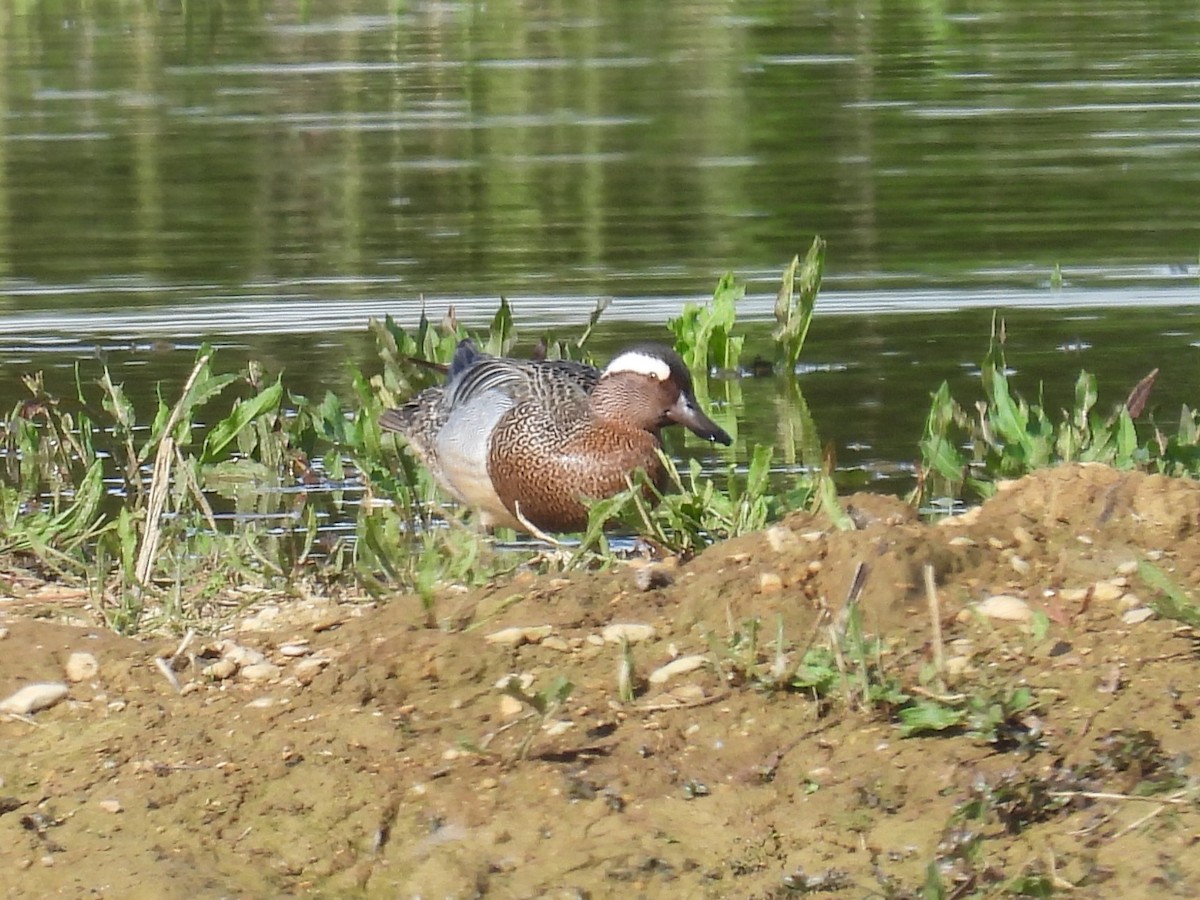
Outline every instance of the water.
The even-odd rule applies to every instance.
[[[546,329],[563,333],[585,321],[598,296],[616,298],[596,341],[601,356],[707,295],[725,269],[746,278],[752,349],[763,353],[776,274],[818,232],[829,241],[826,284],[798,383],[841,467],[890,490],[907,486],[930,390],[948,378],[961,400],[973,401],[993,309],[1007,318],[1018,387],[1066,406],[1080,366],[1099,374],[1102,402],[1117,402],[1148,369],[1161,367],[1155,415],[1169,422],[1192,394],[1200,332],[1200,242],[1193,204],[1200,178],[1200,81],[1194,64],[1200,21],[1186,5],[1086,0],[1030,9],[1001,1],[938,10],[923,4],[732,2],[530,4],[326,2],[239,5],[46,2],[0,8],[0,407],[20,397],[19,373],[41,368],[65,392],[77,365],[92,378],[101,353],[145,410],[156,383],[180,384],[202,339],[220,345],[222,366],[258,357],[300,394],[348,393],[346,362],[370,371],[375,362],[365,319],[388,312],[411,324],[424,297],[435,316],[452,304],[463,320],[482,325],[502,294],[511,297],[527,347]],[[751,378],[732,403],[742,425],[735,460],[755,441],[777,442],[777,382]]]

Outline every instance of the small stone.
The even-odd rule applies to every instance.
[[[562,638],[557,636],[552,635],[540,641],[540,646],[549,649],[561,652],[571,652],[572,648],[569,642]]]
[[[1146,621],[1154,616],[1154,610],[1146,607],[1139,607],[1141,608],[1131,609],[1122,614],[1122,621],[1128,625],[1135,625]]]
[[[292,658],[304,656],[311,652],[306,640],[301,642],[292,642],[283,644],[279,647],[279,651],[282,656]]]
[[[113,799],[99,800],[99,806],[101,810],[112,814],[116,814],[123,811],[123,807],[119,800]]]
[[[299,683],[304,686],[309,685],[315,678],[330,662],[327,658],[319,657],[313,657],[299,661],[293,668],[293,673]]]
[[[276,703],[275,699],[269,696],[263,696],[255,699],[247,703],[246,707],[250,709],[265,709],[273,707]]]
[[[697,654],[677,658],[653,671],[649,676],[650,683],[663,684],[672,678],[695,670],[705,666],[708,661],[706,656]]]
[[[1142,599],[1137,595],[1131,592],[1123,595],[1118,602],[1118,609],[1124,611],[1138,608],[1144,605]]]
[[[996,550],[1003,550],[1007,545],[1005,541],[993,536],[987,539],[987,543],[990,548]]]
[[[315,633],[320,633],[338,628],[345,622],[345,616],[340,610],[325,610],[311,622],[311,630]]]
[[[789,548],[795,546],[798,542],[796,535],[789,529],[781,525],[774,525],[766,530],[765,535],[771,549],[776,553],[780,553]]]
[[[205,667],[201,671],[201,676],[215,680],[224,680],[229,678],[236,673],[238,668],[235,662],[227,658],[223,658]]]
[[[540,626],[515,626],[485,635],[484,640],[489,643],[510,646],[519,646],[526,643],[536,643],[549,636],[553,632],[553,628],[550,624]]]
[[[1122,576],[1131,576],[1137,573],[1140,564],[1135,560],[1132,560],[1121,563],[1117,568],[1117,573]]]
[[[1028,622],[1032,619],[1033,612],[1029,605],[1024,599],[1010,595],[993,595],[965,611],[968,618],[972,612],[994,620],[1003,621]]]
[[[223,641],[220,646],[223,658],[229,660],[239,667],[255,665],[265,662],[266,658],[264,654],[256,650],[235,643],[231,641]]]
[[[601,635],[604,641],[608,643],[619,643],[624,640],[631,644],[641,642],[653,638],[655,634],[655,629],[652,625],[637,623],[615,623],[607,626],[602,630]]]
[[[1031,569],[1030,563],[1020,556],[1014,555],[1009,559],[1010,565],[1015,572],[1022,575],[1028,574]]]
[[[1097,602],[1105,602],[1109,603],[1117,601],[1125,592],[1125,586],[1109,581],[1103,581],[1096,583],[1093,589],[1093,599]]]
[[[526,692],[532,687],[534,680],[534,675],[530,673],[511,673],[501,677],[495,684],[495,688],[502,691],[506,689],[512,680],[516,679],[517,685],[521,691]]]
[[[280,667],[268,662],[263,662],[241,667],[239,675],[244,679],[253,682],[261,682],[271,680],[277,678],[281,672]]]
[[[773,572],[764,572],[759,574],[758,585],[758,589],[761,594],[771,594],[780,592],[783,588],[783,584],[781,576]]]
[[[976,546],[976,542],[971,538],[964,535],[960,535],[952,538],[948,543],[951,547],[971,547]],[[941,520],[945,522],[949,520]]]
[[[76,683],[95,678],[99,672],[99,665],[95,656],[87,652],[73,652],[69,656],[65,666],[67,680]]]
[[[499,700],[500,715],[504,718],[512,718],[520,714],[524,707],[522,702],[511,696],[506,694],[501,696]]]
[[[1087,597],[1090,590],[1086,588],[1066,588],[1059,592],[1059,596],[1064,602],[1078,603],[1083,602]]]
[[[65,683],[33,683],[25,686],[0,702],[0,713],[8,713],[18,715],[28,715],[53,706],[67,696],[69,689]]]

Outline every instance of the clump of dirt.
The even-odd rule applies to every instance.
[[[1196,780],[1187,754],[1200,744],[1196,635],[1191,627],[1160,618],[1136,567],[1147,560],[1188,591],[1200,573],[1200,485],[1092,466],[1049,469],[1008,485],[980,509],[940,524],[923,524],[899,501],[859,494],[844,501],[859,529],[838,533],[822,518],[800,513],[763,532],[716,545],[686,564],[515,579],[439,598],[432,629],[417,598],[400,595],[379,603],[306,600],[258,606],[221,634],[180,641],[122,639],[85,622],[63,624],[57,586],[8,588],[0,599],[0,700],[30,682],[68,682],[69,696],[49,708],[0,718],[0,868],[10,896],[506,896],[784,897],[808,894],[918,896],[933,866],[952,897],[1002,888],[1046,892],[1078,886],[1088,896],[1200,895]],[[867,575],[857,591],[864,630],[882,639],[871,671],[918,699],[972,710],[970,719],[931,736],[902,738],[893,700],[861,701],[853,665],[825,697],[785,687],[805,648],[827,646],[860,565]],[[923,572],[934,571],[945,664],[939,675]]]

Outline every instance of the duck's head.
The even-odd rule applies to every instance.
[[[695,396],[691,374],[681,358],[673,349],[661,344],[645,343],[628,348],[617,355],[603,371],[593,396],[593,404],[602,416],[628,422],[646,430],[657,432],[661,427],[671,424],[681,424],[702,438],[729,446],[733,439],[701,410]]]

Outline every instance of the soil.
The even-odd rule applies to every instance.
[[[1200,484],[1092,466],[1049,469],[1008,485],[977,511],[930,525],[896,499],[864,494],[843,499],[859,529],[839,533],[823,517],[797,513],[769,530],[714,546],[689,562],[556,575],[523,574],[477,590],[444,590],[429,617],[416,597],[260,600],[211,637],[128,639],[92,622],[84,593],[0,570],[0,699],[33,681],[69,684],[67,697],[46,709],[0,717],[0,884],[10,897],[662,897],[921,896],[933,863],[948,897],[1067,892],[1086,897],[1200,896],[1200,815],[1188,753],[1200,746],[1198,645],[1194,629],[1162,615],[1158,592],[1135,569],[1147,559],[1188,592],[1200,577]],[[885,641],[873,679],[896,678],[909,694],[959,705],[990,697],[1001,725],[903,738],[890,700],[862,701],[854,662],[822,700],[770,677],[781,627],[791,669],[807,647],[826,647],[860,562],[867,570],[859,601],[864,628]],[[510,673],[524,678],[530,698],[565,677],[574,690],[542,715],[497,687]],[[619,700],[620,645],[604,638],[613,623],[653,626],[626,630],[636,697]],[[937,682],[933,623],[922,573],[934,567],[947,684]],[[659,682],[648,678],[662,664],[695,655],[699,666]],[[99,671],[65,675],[72,653],[90,653]],[[1003,700],[1024,686],[1036,705],[1009,710]]]

